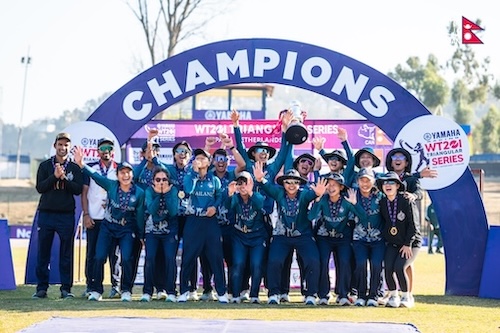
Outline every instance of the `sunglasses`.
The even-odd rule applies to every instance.
[[[160,178],[159,177],[155,178],[156,183],[157,182],[161,182],[164,181],[162,182],[167,182],[168,180],[168,178],[164,177],[165,178]]]
[[[110,145],[103,145],[99,147],[99,151],[104,152],[108,152],[113,151],[114,147]]]
[[[313,166],[314,162],[308,159],[303,159],[298,162],[300,163],[306,163],[310,166]]]
[[[387,180],[383,182],[383,185],[395,185],[396,183],[396,181],[392,180]]]
[[[190,151],[188,150],[183,148],[179,148],[175,150],[175,153],[180,154],[186,154]]]
[[[299,185],[300,183],[300,181],[296,180],[287,180],[283,181],[284,184],[291,185]]]
[[[218,162],[227,162],[228,160],[229,159],[225,156],[221,155],[216,155],[214,158],[215,161]]]
[[[261,153],[267,153],[265,154],[269,153],[269,150],[266,148],[257,148],[256,147],[255,152],[260,154]]]
[[[241,181],[237,181],[236,184],[236,185],[241,186],[241,185],[245,185],[248,183],[246,181],[240,180]]]
[[[333,156],[329,158],[328,161],[341,161],[340,157],[337,156]]]
[[[391,160],[396,161],[405,161],[406,159],[407,158],[403,155],[392,155],[391,158]]]

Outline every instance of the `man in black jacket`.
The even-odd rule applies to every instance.
[[[32,298],[46,298],[49,284],[51,250],[55,232],[60,237],[60,257],[59,266],[61,285],[61,298],[70,298],[75,296],[70,292],[73,284],[73,264],[75,221],[75,202],[74,195],[81,194],[83,186],[83,177],[79,166],[68,159],[71,146],[70,134],[66,133],[59,133],[56,137],[54,144],[56,154],[40,164],[37,173],[36,189],[41,195],[38,207],[38,252],[36,270],[36,274],[38,282],[36,292]]]

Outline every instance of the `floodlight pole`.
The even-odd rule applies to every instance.
[[[26,56],[21,58],[21,63],[25,65],[25,70],[23,86],[22,99],[20,117],[19,123],[18,138],[17,147],[16,170],[15,179],[19,179],[21,151],[22,143],[23,118],[26,91],[27,77],[29,64],[31,63],[31,58],[29,55],[29,48]]]

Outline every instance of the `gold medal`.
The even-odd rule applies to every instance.
[[[243,233],[247,233],[248,231],[247,227],[245,224],[242,229]]]
[[[390,231],[389,231],[392,236],[393,236],[397,235],[398,231],[396,227],[394,226],[390,228]]]
[[[185,192],[183,191],[179,191],[178,194],[178,198],[181,199],[185,198]]]
[[[125,218],[122,218],[120,222],[120,223],[123,227],[126,223],[126,222]]]

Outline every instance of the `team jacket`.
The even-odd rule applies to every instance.
[[[268,181],[261,185],[264,192],[270,197],[276,201],[278,210],[278,217],[275,228],[273,230],[273,235],[284,235],[288,237],[293,237],[312,234],[312,225],[308,218],[307,213],[309,203],[317,197],[314,191],[305,189],[303,190],[299,190],[295,199],[297,202],[295,203],[296,209],[290,211],[288,207],[290,200],[287,201],[286,193],[284,188]]]
[[[246,204],[238,193],[226,198],[224,204],[227,209],[235,212],[235,228],[240,231],[245,233],[250,232],[254,232],[263,228],[264,228],[264,220],[263,211],[264,199],[263,195],[255,191]]]
[[[222,203],[222,198],[221,183],[218,177],[209,171],[203,179],[199,178],[199,174],[190,168],[184,178],[184,190],[189,196],[185,213],[187,215],[206,216],[206,211],[208,207],[213,207],[218,208]]]
[[[80,195],[83,188],[83,178],[81,170],[78,165],[71,161],[65,166],[67,179],[62,180],[58,179],[54,176],[54,171],[55,155],[49,159],[41,163],[38,169],[37,173],[36,190],[41,194],[38,206],[39,211],[63,213],[74,213],[75,209],[75,202],[74,195]]]
[[[145,196],[146,208],[149,214],[147,219],[145,222],[145,233],[162,234],[177,233],[178,229],[177,212],[178,214],[178,201],[179,201],[177,188],[173,186],[169,192],[163,194],[155,192],[151,186],[145,190]]]
[[[273,162],[271,163],[266,163],[264,166],[264,171],[268,171],[265,177],[269,182],[274,182],[275,177],[283,166],[286,160],[287,156],[291,156],[292,150],[292,145],[288,143],[285,137],[285,133],[282,132],[281,142],[281,146]],[[246,164],[246,170],[253,175],[253,167],[256,161],[250,159],[244,146],[241,131],[239,127],[234,127],[234,131],[237,149],[244,159]],[[264,195],[265,199],[264,208],[266,214],[271,214],[274,207],[274,203],[272,199]],[[254,191],[256,192],[260,191],[260,185],[254,179],[255,185]]]
[[[364,198],[358,190],[357,193],[357,202],[355,206],[357,212],[354,218],[355,224],[353,232],[353,240],[355,241],[374,242],[383,240],[383,235],[384,225],[382,217],[380,213],[380,200],[384,197],[382,193],[378,191],[372,192],[369,198]]]
[[[84,185],[88,186],[87,200],[88,202],[88,210],[89,216],[93,219],[97,220],[101,220],[104,218],[105,208],[107,205],[107,191],[100,186],[91,178],[87,175],[83,173],[83,179]],[[116,173],[116,163],[112,160],[110,167],[106,168],[99,162],[89,163],[88,166],[98,172],[103,176],[109,179],[113,180],[117,180]]]
[[[349,222],[349,214],[356,214],[356,210],[354,206],[344,198],[341,195],[338,203],[332,203],[328,195],[324,195],[319,201],[314,203],[308,215],[311,220],[315,220],[316,224],[316,235],[321,236],[343,239],[346,240],[351,241],[352,237],[352,227]],[[337,211],[333,213],[330,207],[333,204]]]
[[[82,171],[90,177],[100,186],[106,190],[108,194],[108,201],[104,217],[104,221],[116,225],[121,225],[124,231],[138,232],[140,239],[144,238],[144,217],[145,212],[144,207],[144,203],[145,195],[143,190],[134,183],[129,191],[130,195],[127,206],[123,207],[120,206],[119,191],[119,182],[116,180],[111,180],[97,173],[95,169],[85,166]]]

